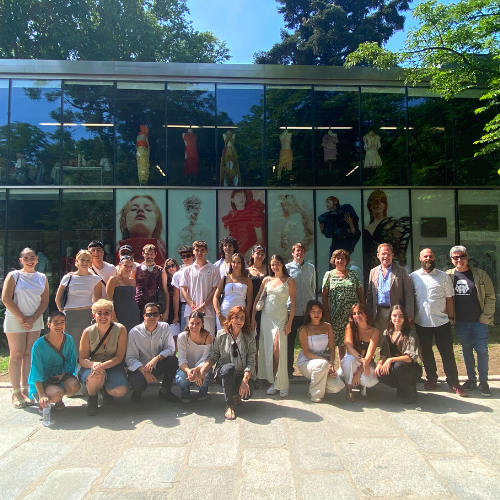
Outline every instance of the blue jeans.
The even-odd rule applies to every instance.
[[[179,369],[175,377],[176,384],[180,387],[181,391],[181,397],[185,399],[190,397],[190,386],[195,383],[190,382],[185,371]],[[199,395],[206,395],[208,391],[209,384],[212,377],[212,372],[210,369],[205,376],[205,380],[203,384],[199,390]]]
[[[462,352],[467,374],[469,380],[476,380],[475,360],[473,350],[475,350],[477,355],[477,364],[479,377],[479,381],[488,381],[488,375],[489,356],[488,351],[488,326],[479,322],[471,322],[457,321],[455,325],[455,329],[462,345]]]

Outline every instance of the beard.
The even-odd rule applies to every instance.
[[[421,267],[426,271],[430,271],[434,270],[436,265],[435,261],[424,261],[426,262],[422,262]]]

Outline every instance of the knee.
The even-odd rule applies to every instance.
[[[128,391],[128,388],[125,386],[119,386],[115,388],[107,391],[111,396],[114,396],[120,398],[124,396]]]
[[[47,395],[48,396],[51,403],[56,403],[62,400],[62,399],[64,395],[64,391],[59,387],[53,387]]]
[[[77,393],[80,389],[80,384],[75,378],[66,382],[64,385],[66,394],[73,394]]]
[[[231,377],[235,377],[236,373],[236,370],[234,364],[230,363],[229,363],[225,365],[221,371],[221,374],[222,378]]]
[[[408,363],[402,362],[403,361],[398,361],[392,366],[394,366],[394,370],[397,372],[403,372],[408,370],[409,368]]]
[[[313,371],[317,372],[321,372],[328,371],[330,366],[327,360],[316,360],[315,366],[313,367]]]
[[[24,351],[20,351],[16,349],[11,349],[9,355],[10,353],[10,362],[13,363],[21,363],[23,359],[24,355]]]
[[[184,386],[188,384],[189,382],[187,378],[187,374],[182,370],[179,370],[176,375],[175,378],[176,384],[180,386]]]
[[[97,387],[99,388],[103,386],[105,379],[105,374],[103,373],[101,374],[95,374],[91,376],[89,375],[86,382],[86,385],[92,387]]]

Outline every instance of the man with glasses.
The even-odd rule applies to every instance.
[[[133,260],[134,258],[134,253],[132,247],[129,245],[125,245],[121,246],[118,252],[118,261],[120,261],[123,256],[130,256]],[[134,261],[134,265],[133,270],[131,274],[131,278],[135,279],[136,272],[138,264]],[[116,267],[117,273],[119,272],[119,265],[114,266]]]
[[[173,276],[171,282],[173,286],[179,290],[180,300],[180,318],[178,318],[180,322],[180,327],[181,333],[185,328],[187,323],[187,319],[185,315],[186,302],[181,291],[180,281],[183,272],[186,267],[192,265],[194,261],[194,255],[192,246],[182,245],[178,250],[178,254],[182,260],[182,264],[179,270]]]
[[[462,389],[469,390],[477,389],[475,362],[473,349],[477,355],[477,365],[479,377],[479,388],[482,395],[487,397],[491,396],[488,380],[489,357],[488,350],[488,325],[493,325],[496,298],[494,288],[491,279],[485,271],[468,265],[469,257],[466,247],[462,246],[453,246],[450,251],[450,255],[454,268],[446,271],[452,277],[454,290],[455,322],[455,330],[459,337],[462,345],[462,353],[467,372],[468,380],[462,385]]]
[[[178,361],[175,355],[175,345],[168,323],[160,321],[161,316],[157,303],[147,303],[144,309],[144,322],[130,330],[128,335],[126,361],[130,385],[133,391],[131,399],[132,403],[139,403],[143,392],[147,389],[148,384],[156,382],[158,377],[164,375],[158,397],[168,402],[178,402],[178,397],[171,392],[171,386],[178,368]]]

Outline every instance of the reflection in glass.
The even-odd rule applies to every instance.
[[[116,179],[118,185],[166,185],[166,140],[165,117],[165,92],[163,83],[138,83],[118,82],[116,96]]]
[[[61,98],[60,81],[28,80],[13,80],[11,98],[10,161],[9,184],[34,185],[59,184],[61,117]]]
[[[8,175],[8,149],[7,151],[8,143],[8,107],[9,85],[9,80],[0,80],[0,183],[5,185]]]
[[[167,175],[168,185],[214,185],[216,177],[215,152],[215,84],[192,84],[188,83],[176,84],[168,83],[167,88],[167,100],[168,170]]]
[[[218,154],[218,170],[219,186],[244,186],[253,185],[257,186],[263,184],[263,114],[264,90],[262,85],[242,85],[217,84]]]
[[[2,286],[5,274],[4,271],[5,239],[5,219],[6,213],[5,215],[6,205],[6,195],[5,191],[0,191],[0,284]]]
[[[100,185],[113,183],[113,144],[114,138],[113,117],[114,87],[112,82],[64,82],[63,101],[64,124],[63,135],[63,185]]]

